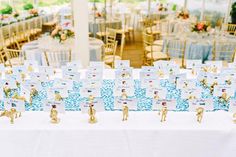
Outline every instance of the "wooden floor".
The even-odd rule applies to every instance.
[[[139,31],[135,32],[135,41],[131,41],[127,40],[126,41],[123,54],[123,60],[130,60],[131,64],[131,67],[137,68],[141,68],[141,67],[143,63],[143,53],[144,53],[143,49],[143,45],[141,36],[141,32],[137,32]]]

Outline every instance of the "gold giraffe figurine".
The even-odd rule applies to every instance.
[[[21,117],[21,113],[16,111],[17,110],[13,108],[11,109],[9,110],[11,111],[4,110],[0,115],[0,117],[4,117],[4,116],[10,119],[10,123],[13,124],[14,124],[14,120],[19,117]]]
[[[89,123],[92,124],[96,123],[97,121],[96,116],[95,118],[96,110],[94,109],[94,105],[92,104],[91,104],[90,103],[88,112],[89,116]]]
[[[129,114],[129,109],[127,105],[128,104],[124,104],[122,109],[123,115],[122,121],[127,121],[128,119],[128,114],[129,116],[128,112]]]
[[[233,116],[233,121],[236,125],[236,113],[234,113]]]
[[[50,115],[51,121],[49,121],[53,124],[57,124],[61,121],[60,120],[58,117],[58,112],[56,108],[56,105],[52,105],[52,110],[51,108]]]
[[[199,107],[196,109],[197,122],[201,123],[203,117],[204,109],[205,108]]]
[[[160,112],[159,111],[159,115],[161,115],[161,122],[165,122],[166,120],[167,115],[168,111],[167,106],[163,106]]]

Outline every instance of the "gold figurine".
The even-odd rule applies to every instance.
[[[9,87],[5,86],[4,85],[3,90],[7,98],[11,97],[10,96],[11,90]]]
[[[205,108],[199,107],[196,109],[197,114],[196,112],[197,120],[197,122],[201,123],[203,117],[204,109]]]
[[[210,89],[211,95],[214,91],[214,87],[219,84],[216,82],[214,82],[210,87]]]
[[[56,108],[56,105],[52,105],[52,108],[50,112],[51,123],[56,124],[57,124],[61,121],[60,120],[58,117],[58,112]]]
[[[121,98],[123,99],[127,99],[128,95],[127,97],[126,91],[127,90],[123,89],[122,89],[121,93],[122,91]]]
[[[226,90],[227,89],[222,89],[222,96],[220,96],[220,101],[223,102],[228,102],[229,98],[230,98],[227,93]]]
[[[123,113],[123,117],[122,121],[127,121],[128,119],[128,115],[129,109],[126,102],[125,104],[124,102],[122,111]]]
[[[33,97],[38,95],[38,91],[34,88],[32,88],[30,92],[30,104],[32,104],[33,98]]]
[[[233,121],[236,125],[236,113],[234,113],[233,116]]]
[[[55,101],[62,101],[63,99],[59,92],[56,91],[55,94]]]
[[[207,87],[207,80],[206,79],[203,79],[199,82],[204,86],[202,87]]]
[[[164,76],[164,72],[162,70],[158,70],[157,73],[159,77],[163,78]]]
[[[17,112],[16,109],[12,108],[10,111],[4,110],[0,115],[0,117],[6,116],[4,117],[10,118],[10,123],[13,124],[14,124],[14,120],[19,117],[21,117],[21,112]]]
[[[18,95],[16,92],[15,92],[13,96],[11,97],[14,99],[25,101],[26,101],[25,97],[23,96]]]
[[[94,99],[95,98],[91,95],[90,94],[88,100],[89,98],[89,103],[93,103]]]
[[[167,106],[163,106],[160,112],[159,111],[159,115],[161,115],[161,122],[165,122],[166,121],[167,113],[168,111]]]
[[[93,108],[94,106],[95,105],[91,104],[89,106],[89,112],[88,110],[89,118],[89,123],[93,124],[97,122],[97,120],[95,116],[96,112],[97,111]]]

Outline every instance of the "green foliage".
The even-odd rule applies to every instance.
[[[34,8],[33,4],[29,3],[28,3],[24,5],[23,8],[25,10],[30,10]]]
[[[232,5],[230,14],[231,16],[236,18],[236,3],[235,1]]]
[[[5,9],[4,7],[1,11],[0,9],[0,14],[11,14],[13,12],[13,8],[11,6],[7,4],[6,6],[5,4]]]

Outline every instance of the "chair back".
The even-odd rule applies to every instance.
[[[46,51],[44,53],[45,59],[48,66],[59,67],[66,65],[69,62],[71,62],[71,50],[69,49],[64,49],[66,50],[62,50]]]
[[[236,30],[236,24],[224,24],[223,26],[223,30],[229,33],[230,34],[234,34]]]
[[[5,48],[4,49],[1,53],[0,56],[1,54],[1,58],[2,62],[6,65],[4,66],[11,66],[12,68],[13,62],[12,64],[12,60],[17,59],[15,63],[14,61],[14,65],[16,66],[19,65],[23,65],[24,63],[25,58],[26,60],[25,54],[22,50],[18,50]],[[6,63],[9,62],[8,64]]]
[[[107,34],[106,39],[106,43],[112,43],[116,41],[116,34],[117,34],[115,29],[109,28],[107,28]]]
[[[234,55],[236,48],[236,42],[228,41],[216,41],[214,42],[213,51],[213,60],[223,60],[223,61],[228,63],[234,61]]]

